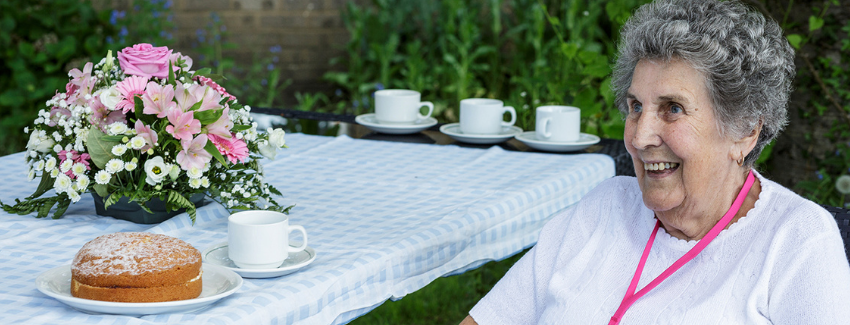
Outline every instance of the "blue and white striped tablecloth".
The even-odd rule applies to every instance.
[[[425,286],[438,277],[478,267],[486,261],[506,258],[534,244],[544,222],[553,214],[573,204],[598,183],[614,175],[614,162],[609,156],[594,154],[560,155],[506,151],[498,147],[484,149],[352,139],[348,137],[324,137],[299,134],[287,134],[288,149],[281,149],[276,160],[264,163],[266,179],[284,193],[283,203],[297,204],[290,215],[291,223],[305,226],[309,234],[309,245],[317,251],[317,259],[305,269],[276,279],[246,279],[240,291],[201,311],[136,317],[84,314],[36,290],[35,277],[53,267],[68,264],[82,244],[100,235],[122,231],[145,231],[165,234],[185,240],[202,251],[226,239],[227,210],[215,203],[199,208],[197,222],[193,226],[185,213],[160,224],[142,225],[96,215],[90,195],[71,205],[63,219],[55,220],[0,213],[0,324],[148,324],[171,323],[241,324],[344,324],[389,299],[398,299]],[[23,153],[0,157],[0,200],[6,203],[30,195],[38,184],[27,180]]]

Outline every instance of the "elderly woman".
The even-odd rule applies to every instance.
[[[538,242],[472,310],[462,324],[841,324],[850,323],[850,269],[835,221],[824,209],[758,174],[752,167],[763,147],[776,137],[786,122],[786,107],[794,73],[793,52],[777,24],[737,2],[709,0],[662,0],[641,7],[624,27],[613,82],[619,108],[625,116],[625,144],[634,164],[636,177],[616,177],[602,183],[574,206],[556,216],[542,229]]]

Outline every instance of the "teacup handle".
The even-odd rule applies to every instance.
[[[434,108],[434,106],[432,102],[426,101],[424,102],[420,102],[418,107],[420,108],[423,106],[427,106],[429,110],[427,114],[423,116],[420,112],[418,115],[419,119],[423,120],[426,119],[432,115]]]
[[[547,117],[548,118],[544,118],[538,123],[537,128],[541,131],[541,135],[546,139],[551,138],[552,134],[551,130],[549,130],[549,126],[551,125],[551,118]]]
[[[299,225],[290,225],[288,230],[290,233],[295,230],[301,232],[303,236],[303,240],[302,244],[298,247],[289,246],[289,252],[292,253],[303,251],[307,246],[308,241],[307,239],[307,235],[306,231],[304,227]]]
[[[505,127],[509,127],[514,125],[516,121],[516,113],[515,109],[511,106],[504,106],[505,112],[510,112],[511,118],[509,122],[502,122],[502,126]]]

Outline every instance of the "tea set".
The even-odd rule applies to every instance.
[[[497,144],[513,138],[534,149],[553,152],[564,152],[581,150],[599,142],[600,137],[580,132],[580,109],[572,106],[550,105],[537,107],[535,131],[524,131],[515,125],[517,114],[513,107],[504,105],[504,101],[488,98],[468,98],[460,101],[460,122],[442,125],[439,130],[456,141],[474,144]],[[409,134],[421,132],[437,124],[437,120],[431,116],[434,108],[433,103],[421,100],[421,95],[418,91],[403,89],[387,89],[375,91],[375,113],[364,114],[356,117],[356,122],[376,132],[391,134]],[[428,108],[427,114],[420,113],[423,106]],[[510,121],[504,121],[505,113],[510,115]]]

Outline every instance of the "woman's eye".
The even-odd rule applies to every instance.
[[[678,114],[683,112],[683,108],[682,110],[681,106],[677,105],[673,104],[675,105],[671,105],[670,110],[671,113]]]
[[[642,110],[642,104],[636,102],[632,104],[632,111],[636,113],[640,113]]]

